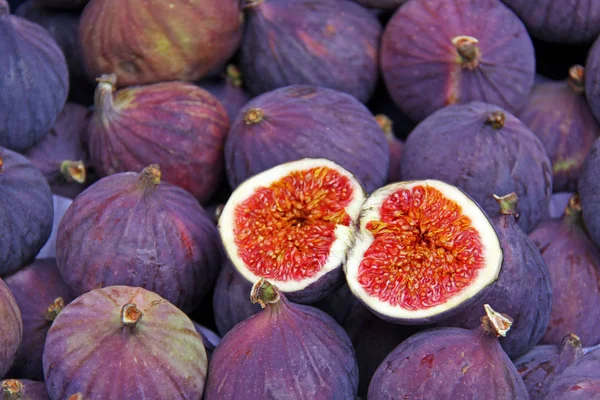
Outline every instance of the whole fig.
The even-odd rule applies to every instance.
[[[596,140],[586,158],[583,166],[578,184],[578,189],[582,207],[583,218],[588,234],[597,247],[600,247],[600,179],[598,179],[600,172],[600,138]]]
[[[4,282],[0,279],[0,321],[3,321],[0,325],[0,377],[3,377],[10,368],[15,359],[22,339],[23,327],[21,313],[14,297],[9,289]]]

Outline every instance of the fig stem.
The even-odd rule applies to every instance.
[[[387,138],[393,138],[393,122],[390,118],[383,114],[379,114],[375,116],[375,119],[378,124],[385,134]]]
[[[86,169],[85,164],[81,161],[76,161],[66,160],[61,163],[60,170],[64,177],[67,182],[71,182],[74,181],[80,184],[85,183],[86,177]]]
[[[505,337],[507,333],[512,325],[513,321],[510,317],[504,314],[499,313],[492,309],[489,304],[484,304],[484,308],[486,315],[482,319],[482,326],[485,332],[493,336],[498,337]]]
[[[151,164],[143,169],[140,174],[139,179],[143,187],[148,188],[154,187],[158,185],[161,181],[162,174],[160,168],[159,164]]]
[[[580,94],[584,93],[585,89],[585,68],[580,65],[573,65],[569,70],[569,76],[567,80],[570,88],[576,93]]]
[[[19,380],[15,379],[7,379],[3,381],[2,380],[1,389],[2,398],[6,400],[14,400],[21,399],[23,394],[23,385]]]
[[[103,117],[108,113],[114,112],[113,93],[116,89],[116,83],[117,79],[116,74],[105,74],[96,79],[98,83],[94,96],[94,104],[95,108],[101,117]]]
[[[565,336],[561,342],[560,349],[560,366],[561,370],[572,364],[573,362],[584,354],[583,346],[581,340],[577,335],[573,334],[569,334]]]
[[[244,118],[246,124],[250,125],[259,123],[263,121],[264,117],[264,112],[262,109],[256,108],[251,108],[245,113]]]
[[[499,130],[503,128],[505,124],[505,120],[506,118],[505,114],[501,111],[498,111],[491,113],[486,122],[488,124],[495,130]]]
[[[452,43],[455,45],[457,52],[459,56],[459,62],[462,66],[464,68],[471,70],[475,69],[479,65],[479,61],[481,57],[481,52],[476,38],[469,36],[457,36],[452,39]]]
[[[4,172],[4,164],[3,159],[0,155],[0,174]]]
[[[512,215],[518,218],[519,214],[517,211],[518,199],[519,201],[518,195],[514,192],[511,193],[504,196],[498,196],[494,194],[493,196],[500,206],[500,215]]]
[[[78,392],[68,397],[68,400],[83,400],[83,396],[81,392]]]
[[[143,313],[139,310],[135,304],[131,303],[126,303],[123,307],[121,311],[121,324],[125,327],[136,327],[139,323],[143,317]]]
[[[243,2],[242,9],[246,9],[255,7],[262,3],[265,0],[244,0]]]
[[[47,309],[44,315],[44,316],[46,320],[51,322],[55,320],[59,313],[64,309],[65,305],[64,299],[61,297],[57,297],[50,305]]]
[[[578,217],[581,215],[582,209],[579,195],[578,194],[574,194],[574,195],[570,197],[566,207],[565,210],[565,215],[570,216]]]
[[[261,278],[252,286],[250,298],[253,304],[259,303],[261,308],[265,308],[267,304],[272,304],[276,303],[280,300],[280,296],[278,288],[263,278]]]
[[[240,70],[239,70],[235,65],[231,64],[227,66],[226,71],[226,80],[236,87],[241,87],[242,85],[242,79]]]

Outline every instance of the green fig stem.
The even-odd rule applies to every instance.
[[[86,179],[86,169],[85,164],[81,161],[76,161],[66,160],[61,163],[60,170],[66,181],[70,182],[74,181],[80,184],[85,183]]]
[[[481,56],[481,52],[476,38],[469,36],[457,36],[452,39],[452,42],[455,46],[459,57],[458,60],[462,67],[471,70],[475,69],[479,64]]]
[[[264,112],[262,109],[256,108],[252,108],[245,112],[244,119],[245,123],[249,125],[256,124],[257,124],[263,121],[264,117]]]
[[[375,115],[375,119],[378,124],[385,134],[385,136],[389,139],[393,138],[393,122],[390,118],[383,114],[377,114],[379,115]]]
[[[503,128],[505,124],[505,120],[506,118],[505,114],[501,111],[498,111],[491,113],[486,122],[488,124],[495,130],[499,130]]]
[[[7,16],[10,14],[10,8],[9,4],[7,0],[0,0],[0,18]]]
[[[585,68],[580,65],[573,65],[569,70],[569,76],[567,80],[570,88],[576,93],[580,94],[584,93],[585,89]]]
[[[59,313],[64,309],[65,305],[64,299],[61,297],[57,297],[50,305],[47,309],[44,315],[44,316],[46,320],[51,322],[55,320]]]
[[[519,214],[517,211],[517,207],[519,198],[515,192],[502,196],[498,196],[494,194],[493,196],[500,206],[500,215],[512,215],[518,218]]]
[[[278,288],[263,278],[260,278],[253,286],[251,290],[251,301],[253,304],[260,303],[261,308],[265,308],[267,304],[274,304],[280,301],[280,296]]]
[[[486,315],[482,319],[482,327],[485,332],[492,336],[497,337],[505,337],[507,332],[509,331],[514,320],[505,314],[499,313],[492,309],[489,304],[484,304],[484,308]]]
[[[243,9],[247,9],[255,7],[261,4],[264,0],[244,0],[243,3],[242,7]]]
[[[96,79],[98,83],[94,96],[94,104],[96,111],[102,116],[114,112],[115,109],[113,101],[113,93],[116,89],[116,83],[117,79],[116,74],[105,74]]]
[[[144,188],[152,188],[158,185],[161,181],[162,174],[160,168],[159,164],[151,164],[142,170],[139,176],[139,180]]]
[[[235,66],[235,65],[231,64],[227,66],[226,71],[226,80],[231,84],[235,86],[240,87],[242,86],[242,79],[240,70]]]
[[[139,310],[135,304],[131,303],[126,303],[123,307],[121,311],[121,322],[122,326],[127,327],[136,327],[140,322],[144,314]]]

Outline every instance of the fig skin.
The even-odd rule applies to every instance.
[[[0,224],[3,228],[3,233],[0,237],[0,277],[14,272],[31,262],[42,248],[51,235],[54,215],[52,194],[49,186],[44,176],[29,160],[19,153],[0,147]]]
[[[63,53],[48,31],[39,25],[9,13],[9,7],[6,0],[0,0],[0,52],[3,56],[3,70],[0,82],[0,132],[0,146],[21,152],[26,150],[41,140],[52,127],[67,98],[68,90],[68,69]]]
[[[207,368],[207,357],[200,334],[197,333],[191,320],[181,311],[157,294],[138,287],[113,286],[93,290],[77,298],[59,314],[48,333],[43,359],[45,381],[50,397],[55,400],[80,392],[84,399],[116,399],[131,400],[144,398],[153,399],[201,399],[203,391]]]
[[[404,142],[399,139],[394,135],[393,126],[393,121],[382,113],[374,117],[382,129],[388,141],[390,156],[389,170],[386,183],[393,183],[401,180],[401,160],[404,149]]]
[[[239,112],[243,107],[251,98],[249,94],[242,88],[242,79],[239,70],[233,65],[229,65],[222,77],[218,78],[205,79],[199,82],[199,86],[211,93],[225,108],[229,117],[229,121],[233,121]]]
[[[416,122],[420,122],[435,111],[447,105],[479,101],[495,104],[513,113],[525,106],[534,83],[535,71],[535,58],[533,44],[522,22],[508,7],[496,0],[421,0],[406,2],[392,17],[387,25],[382,38],[380,58],[382,74],[392,97],[401,110]],[[466,43],[464,56],[459,55],[460,42]]]
[[[590,109],[598,121],[600,121],[600,35],[588,51],[585,67],[585,93]]]
[[[519,119],[527,125],[542,141],[551,160],[553,168],[553,191],[558,192],[564,191],[571,192],[577,191],[577,184],[583,163],[594,142],[600,135],[600,126],[589,108],[584,93],[584,69],[580,66],[573,66],[570,71],[570,79],[560,82],[554,81],[535,85],[530,97],[529,104],[519,113]]]
[[[283,163],[304,158],[326,158],[338,164],[352,173],[369,193],[383,185],[387,176],[389,165],[389,146],[385,137],[370,111],[363,105],[350,95],[331,89],[312,86],[295,85],[272,91],[252,99],[240,112],[233,122],[225,143],[225,160],[227,176],[230,186],[234,188],[251,176]]]
[[[9,289],[2,279],[0,279],[0,321],[3,321],[0,325],[0,377],[3,377],[10,368],[15,358],[21,342],[23,333],[23,325],[20,310],[14,297]]]
[[[570,199],[561,220],[550,219],[545,221],[529,236],[540,250],[549,270],[552,282],[554,296],[550,322],[541,343],[550,344],[559,344],[565,335],[573,333],[580,337],[582,342],[589,346],[600,344],[600,316],[597,306],[600,302],[600,289],[597,284],[600,280],[600,250],[593,243],[585,231],[581,217],[581,207],[577,194]]]
[[[225,109],[216,98],[203,89],[191,84],[180,82],[166,82],[122,89],[113,94],[116,79],[114,75],[101,76],[96,92],[94,114],[90,122],[88,134],[91,162],[100,176],[107,176],[119,172],[138,171],[152,163],[160,163],[165,181],[179,186],[193,194],[201,203],[205,203],[217,190],[223,176],[223,148],[229,127],[229,120]]]
[[[370,98],[375,89],[378,76],[378,52],[382,26],[376,16],[368,10],[352,2],[299,0],[245,0],[246,28],[240,54],[240,66],[249,92],[255,96],[289,85],[311,85],[329,88],[348,93],[364,103]]]
[[[139,286],[155,292],[185,312],[189,312],[196,308],[204,296],[210,291],[217,276],[221,260],[221,248],[217,229],[201,206],[191,195],[180,188],[165,182],[160,182],[160,171],[156,165],[151,165],[139,173],[132,172],[115,174],[100,180],[81,193],[68,208],[58,227],[56,257],[61,276],[77,296],[95,288],[117,285]]]
[[[452,105],[437,111],[416,127],[406,141],[401,164],[402,180],[438,179],[459,187],[474,199],[488,215],[497,215],[498,206],[493,194],[515,192],[519,199],[519,227],[529,234],[547,214],[552,190],[552,165],[540,140],[527,126],[507,111],[497,106],[479,102],[473,102],[466,105]]]
[[[5,278],[5,283],[13,294],[21,313],[23,324],[23,332],[22,341],[13,364],[7,376],[13,378],[37,380],[43,380],[42,356],[47,332],[53,321],[63,308],[75,298],[70,289],[63,281],[58,269],[55,259],[48,258],[35,260],[32,264]]]
[[[7,379],[0,381],[0,397],[4,400],[51,400],[46,389],[45,383],[42,381],[38,381],[23,379]]]
[[[291,303],[273,286],[261,279],[253,287],[253,300],[264,306],[263,310],[235,326],[221,341],[213,354],[209,368],[204,399],[213,400],[282,398],[298,400],[320,399],[343,400],[356,398],[358,383],[358,368],[351,342],[344,330],[329,315],[313,307]]]
[[[600,397],[600,352],[594,350],[581,356],[570,366],[566,368],[554,378],[548,390],[548,394],[547,399],[566,400],[583,400],[596,399]]]
[[[597,139],[587,156],[583,166],[578,185],[583,215],[583,219],[589,236],[596,246],[600,247],[600,181],[598,177],[600,173],[600,139]]]
[[[201,0],[140,3],[136,0],[90,0],[82,14],[78,35],[84,67],[91,81],[103,74],[117,74],[119,87],[170,81],[196,81],[217,69],[233,55],[241,43],[243,20],[238,0]]]

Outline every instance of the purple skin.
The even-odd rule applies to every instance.
[[[404,142],[397,138],[394,133],[393,126],[393,121],[385,115],[381,114],[375,116],[376,121],[377,121],[384,133],[388,142],[390,153],[389,157],[390,159],[388,176],[386,183],[393,183],[401,181],[401,160],[404,149]]]
[[[497,0],[420,0],[407,2],[393,16],[387,25],[382,39],[381,62],[382,74],[392,97],[398,106],[416,122],[420,122],[435,111],[447,105],[475,101],[481,101],[500,106],[513,113],[525,106],[534,82],[535,72],[534,48],[523,24],[507,7]],[[461,56],[452,39],[467,36],[479,40],[470,49],[470,55]]]
[[[222,340],[212,356],[204,396],[204,400],[252,400],[293,398],[299,400],[327,399],[336,400],[355,399],[358,386],[358,367],[351,342],[344,330],[327,314],[313,307],[291,303],[281,294],[275,298],[259,297],[266,305],[265,309],[235,326]]]
[[[498,206],[493,194],[515,192],[519,198],[519,227],[528,233],[543,219],[547,216],[550,198],[552,193],[552,165],[539,138],[514,116],[496,106],[478,102],[466,105],[455,105],[439,110],[417,126],[406,141],[401,164],[401,175],[403,180],[424,179],[438,179],[457,186],[462,189],[476,201],[488,215],[497,215]],[[493,119],[502,115],[505,117],[504,121]]]
[[[57,236],[57,263],[63,278],[77,296],[95,288],[116,285],[138,286],[155,292],[186,312],[191,312],[210,290],[217,276],[221,261],[221,249],[218,232],[210,218],[191,194],[176,186],[160,181],[160,173],[155,166],[149,166],[140,174],[131,172],[115,174],[100,180],[80,194],[67,210],[60,223]]]
[[[576,334],[586,346],[592,346],[600,343],[600,311],[597,306],[600,302],[600,289],[598,285],[600,281],[600,250],[594,245],[585,232],[581,218],[581,207],[575,195],[570,201],[561,220],[546,220],[529,236],[540,250],[549,270],[552,282],[554,297],[550,323],[541,343],[550,344],[559,344],[565,335],[572,333]]]
[[[43,380],[42,357],[47,332],[55,318],[65,305],[72,301],[74,297],[69,288],[63,281],[58,270],[55,259],[40,259],[35,261],[30,265],[5,278],[5,282],[13,294],[21,312],[23,324],[23,335],[21,344],[14,362],[7,376],[13,378],[23,378],[35,380]]]
[[[568,203],[570,198],[572,197],[574,193],[568,192],[564,192],[562,193],[555,193],[551,196],[549,208],[548,218],[555,219],[559,219],[561,218]]]
[[[89,125],[90,112],[86,107],[72,103],[67,103],[57,118],[54,128],[35,146],[27,151],[25,155],[45,176],[54,194],[73,199],[85,189],[87,181],[87,172],[88,158],[87,149],[84,145],[84,133]],[[83,180],[83,183],[77,182]]]
[[[234,188],[251,176],[285,162],[306,158],[326,158],[338,164],[352,173],[369,193],[385,184],[389,166],[389,147],[386,139],[370,111],[363,105],[350,95],[330,89],[311,86],[296,85],[269,92],[250,101],[241,111],[233,123],[226,140],[225,149],[225,159],[227,175],[230,185]]]
[[[392,10],[396,9],[408,0],[352,0],[361,5],[369,8],[373,8],[387,10]]]
[[[548,399],[548,388],[555,376],[559,374],[566,368],[571,365],[580,357],[584,354],[581,341],[577,336],[570,334],[565,337],[560,345],[540,345],[533,348],[527,353],[517,359],[513,362],[521,376],[528,390],[531,400],[543,400]]]
[[[590,237],[596,246],[600,247],[600,181],[598,177],[600,174],[600,138],[594,144],[584,163],[580,177],[578,186],[581,202],[585,226]]]
[[[200,334],[202,339],[202,341],[206,351],[208,360],[210,361],[210,359],[215,348],[216,348],[214,344],[203,334],[202,329],[203,327],[195,322],[193,322],[196,332]]]
[[[67,99],[68,89],[68,68],[62,51],[48,32],[39,25],[10,14],[7,0],[0,0],[0,53],[3,59],[3,72],[2,88],[0,95],[0,146],[21,152],[26,150],[38,142],[49,132]]]
[[[51,400],[48,394],[45,383],[46,382],[23,379],[16,380],[14,379],[8,379],[0,381],[0,397],[4,400]]]
[[[91,291],[77,298],[61,312],[48,332],[43,360],[46,385],[51,399],[63,399],[74,393],[81,392],[84,399],[111,399],[134,400],[145,398],[150,399],[198,399],[202,397],[207,368],[207,358],[201,337],[196,331],[192,322],[185,314],[160,296],[144,289],[125,286],[114,286]],[[131,305],[135,305],[142,315],[140,316]]]
[[[291,85],[312,85],[330,88],[351,94],[363,103],[371,97],[376,85],[378,76],[378,51],[382,27],[377,17],[368,10],[352,2],[300,0],[246,0],[246,28],[241,50],[241,68],[247,88],[254,96],[279,88]]]
[[[11,366],[15,358],[21,342],[23,333],[23,327],[20,310],[14,297],[9,289],[4,282],[0,278],[0,321],[3,321],[0,325],[0,377],[4,376]]]
[[[41,172],[21,154],[0,147],[0,224],[3,228],[3,233],[0,237],[0,277],[14,272],[31,262],[50,237],[54,217],[52,195],[49,185]]]
[[[588,103],[592,112],[595,116],[597,120],[600,120],[600,36],[594,43],[588,53],[585,68],[586,73],[585,76],[585,92]]]
[[[559,375],[554,378],[548,390],[548,394],[547,399],[558,400],[587,400],[600,398],[600,354],[597,350],[592,352],[588,353],[577,359],[575,363],[562,371]]]
[[[350,318],[357,312],[364,309],[361,303],[353,294],[345,282],[341,287],[334,292],[318,302],[311,305],[325,312],[333,318],[341,325],[345,326],[346,320]]]
[[[225,77],[208,79],[203,80],[198,83],[201,87],[209,92],[219,100],[226,110],[230,121],[233,121],[239,112],[243,107],[251,98],[249,94],[242,88],[242,82],[239,72],[235,66],[231,65],[227,67],[227,72],[223,75]]]

